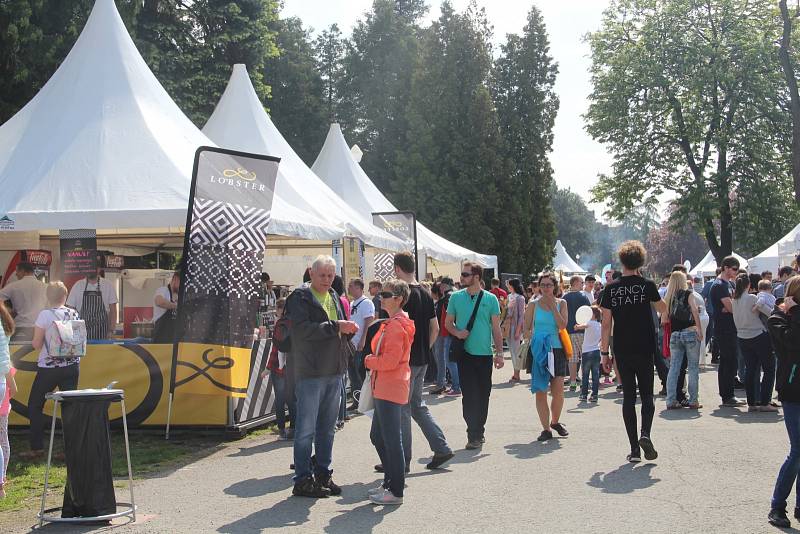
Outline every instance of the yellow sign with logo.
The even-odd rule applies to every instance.
[[[178,348],[178,355],[176,367],[175,390],[180,393],[192,393],[202,395],[213,395],[246,398],[250,369],[251,349],[210,344],[194,343],[179,343]]]

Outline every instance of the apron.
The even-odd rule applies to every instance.
[[[176,310],[166,310],[164,314],[155,322],[153,330],[153,343],[174,343],[175,333]],[[170,302],[172,302],[173,294],[170,286],[167,285],[170,297]]]
[[[88,286],[89,283],[87,278],[82,298],[81,317],[85,322],[87,331],[87,338],[91,340],[107,339],[109,326],[108,321],[108,313],[105,308],[100,287],[100,283],[99,278],[97,284],[97,290],[89,291]]]

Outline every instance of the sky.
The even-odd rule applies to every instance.
[[[589,201],[589,191],[597,181],[598,174],[609,172],[613,160],[603,147],[587,134],[582,116],[588,109],[588,98],[591,88],[588,70],[590,65],[589,48],[583,39],[584,35],[599,28],[603,10],[609,5],[609,0],[477,0],[478,5],[485,8],[489,21],[493,24],[495,47],[504,41],[507,33],[521,33],[531,6],[536,4],[542,12],[551,42],[551,55],[560,67],[555,88],[560,100],[560,108],[555,124],[553,152],[551,158],[557,184],[563,188],[568,187]],[[344,35],[349,35],[353,26],[372,5],[372,0],[284,0],[283,17],[296,16],[316,32],[337,22]],[[431,8],[427,18],[430,22],[439,16],[439,0],[429,0]],[[470,0],[451,0],[456,11],[464,11]],[[602,205],[589,205],[601,217]]]

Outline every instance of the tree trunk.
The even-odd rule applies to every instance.
[[[796,16],[789,13],[786,0],[779,0],[779,6],[783,23],[783,32],[778,53],[781,66],[789,89],[792,119],[792,133],[791,162],[795,196],[796,202],[800,202],[800,95],[798,91],[798,85],[790,53],[792,25],[792,19]]]

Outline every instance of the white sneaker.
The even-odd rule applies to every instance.
[[[368,495],[371,496],[376,495],[384,491],[385,491],[385,489],[382,484],[374,488],[368,490]]]
[[[403,497],[396,497],[389,489],[385,489],[381,492],[370,496],[370,501],[375,504],[382,505],[399,505],[403,503]]]

